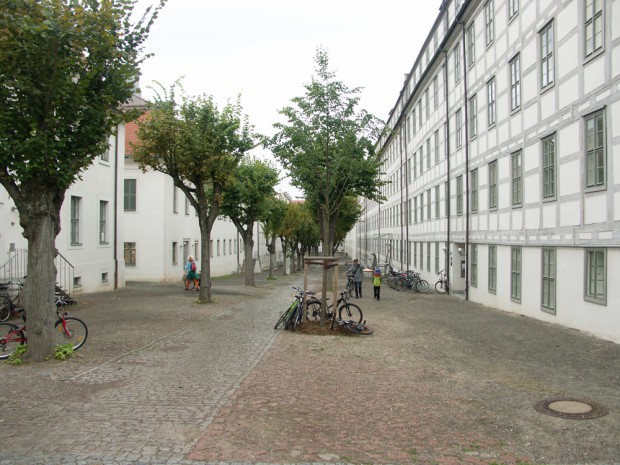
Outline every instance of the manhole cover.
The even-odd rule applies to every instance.
[[[592,401],[572,398],[553,398],[538,402],[535,406],[535,410],[541,413],[565,419],[589,419],[601,417],[608,413],[608,409],[605,407]]]

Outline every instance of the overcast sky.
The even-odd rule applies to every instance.
[[[212,95],[220,108],[240,95],[243,108],[257,132],[267,135],[274,134],[273,123],[279,120],[278,110],[290,104],[291,98],[305,94],[303,84],[309,83],[314,72],[314,57],[318,47],[324,48],[330,56],[330,67],[348,87],[363,87],[359,109],[364,109],[385,121],[401,90],[405,73],[409,72],[439,12],[440,0],[193,0],[168,0],[152,30],[145,47],[146,53],[155,53],[142,66],[141,88],[143,96],[148,99],[154,94],[148,87],[158,80],[166,89],[181,76],[186,95]],[[157,0],[140,0],[139,9]]]

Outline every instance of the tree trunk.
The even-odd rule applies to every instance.
[[[198,301],[201,303],[212,303],[211,282],[211,263],[210,259],[211,255],[211,247],[210,240],[213,223],[209,221],[209,218],[204,215],[199,214],[199,222],[201,237],[201,261],[200,265],[201,273],[201,283]]]
[[[64,192],[55,194],[47,192],[34,191],[27,204],[20,207],[20,222],[24,229],[24,235],[28,240],[28,259],[27,278],[24,286],[23,301],[28,317],[27,325],[28,349],[26,357],[34,361],[41,362],[54,356],[55,347],[54,330],[53,325],[56,319],[54,297],[55,293],[56,271],[54,260],[56,254],[55,239],[60,230],[60,210],[64,197]]]
[[[283,257],[282,262],[283,260],[282,267],[282,275],[286,276],[287,274],[287,246],[287,241],[281,238]]]
[[[276,250],[275,243],[275,237],[272,237],[270,241],[267,242],[267,247],[270,255],[269,256],[269,274],[268,279],[272,280],[273,279],[274,279],[273,275],[273,271],[275,263],[275,254]]]
[[[243,234],[244,238],[244,249],[246,265],[245,268],[244,285],[246,286],[255,287],[254,273],[255,263],[253,259],[253,248],[254,244],[253,237],[253,223],[248,225],[246,229]]]

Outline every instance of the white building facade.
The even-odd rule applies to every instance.
[[[419,270],[432,287],[440,270],[447,270],[453,291],[473,301],[590,333],[620,343],[620,289],[613,285],[620,273],[620,1],[616,0],[454,0],[443,2],[439,15],[406,80],[387,123],[390,130],[377,144],[382,153],[386,201],[381,204],[362,199],[366,214],[346,240],[349,253],[365,258],[376,252],[395,268]]]

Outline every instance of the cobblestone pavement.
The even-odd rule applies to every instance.
[[[205,464],[368,463],[385,464],[620,464],[620,346],[578,332],[488,308],[448,296],[397,293],[384,286],[380,303],[370,297],[372,290],[365,282],[365,298],[358,301],[375,333],[371,336],[308,335],[272,330],[278,314],[290,302],[290,285],[302,285],[302,274],[269,281],[257,277],[258,289],[243,288],[238,279],[219,280],[214,284],[215,305],[195,305],[195,295],[168,284],[132,284],[116,293],[85,296],[73,313],[87,321],[91,332],[87,343],[73,360],[12,367],[1,363],[0,464],[108,465],[113,464]],[[607,406],[609,414],[595,420],[568,420],[541,414],[532,408],[537,401],[558,396],[585,399]]]

